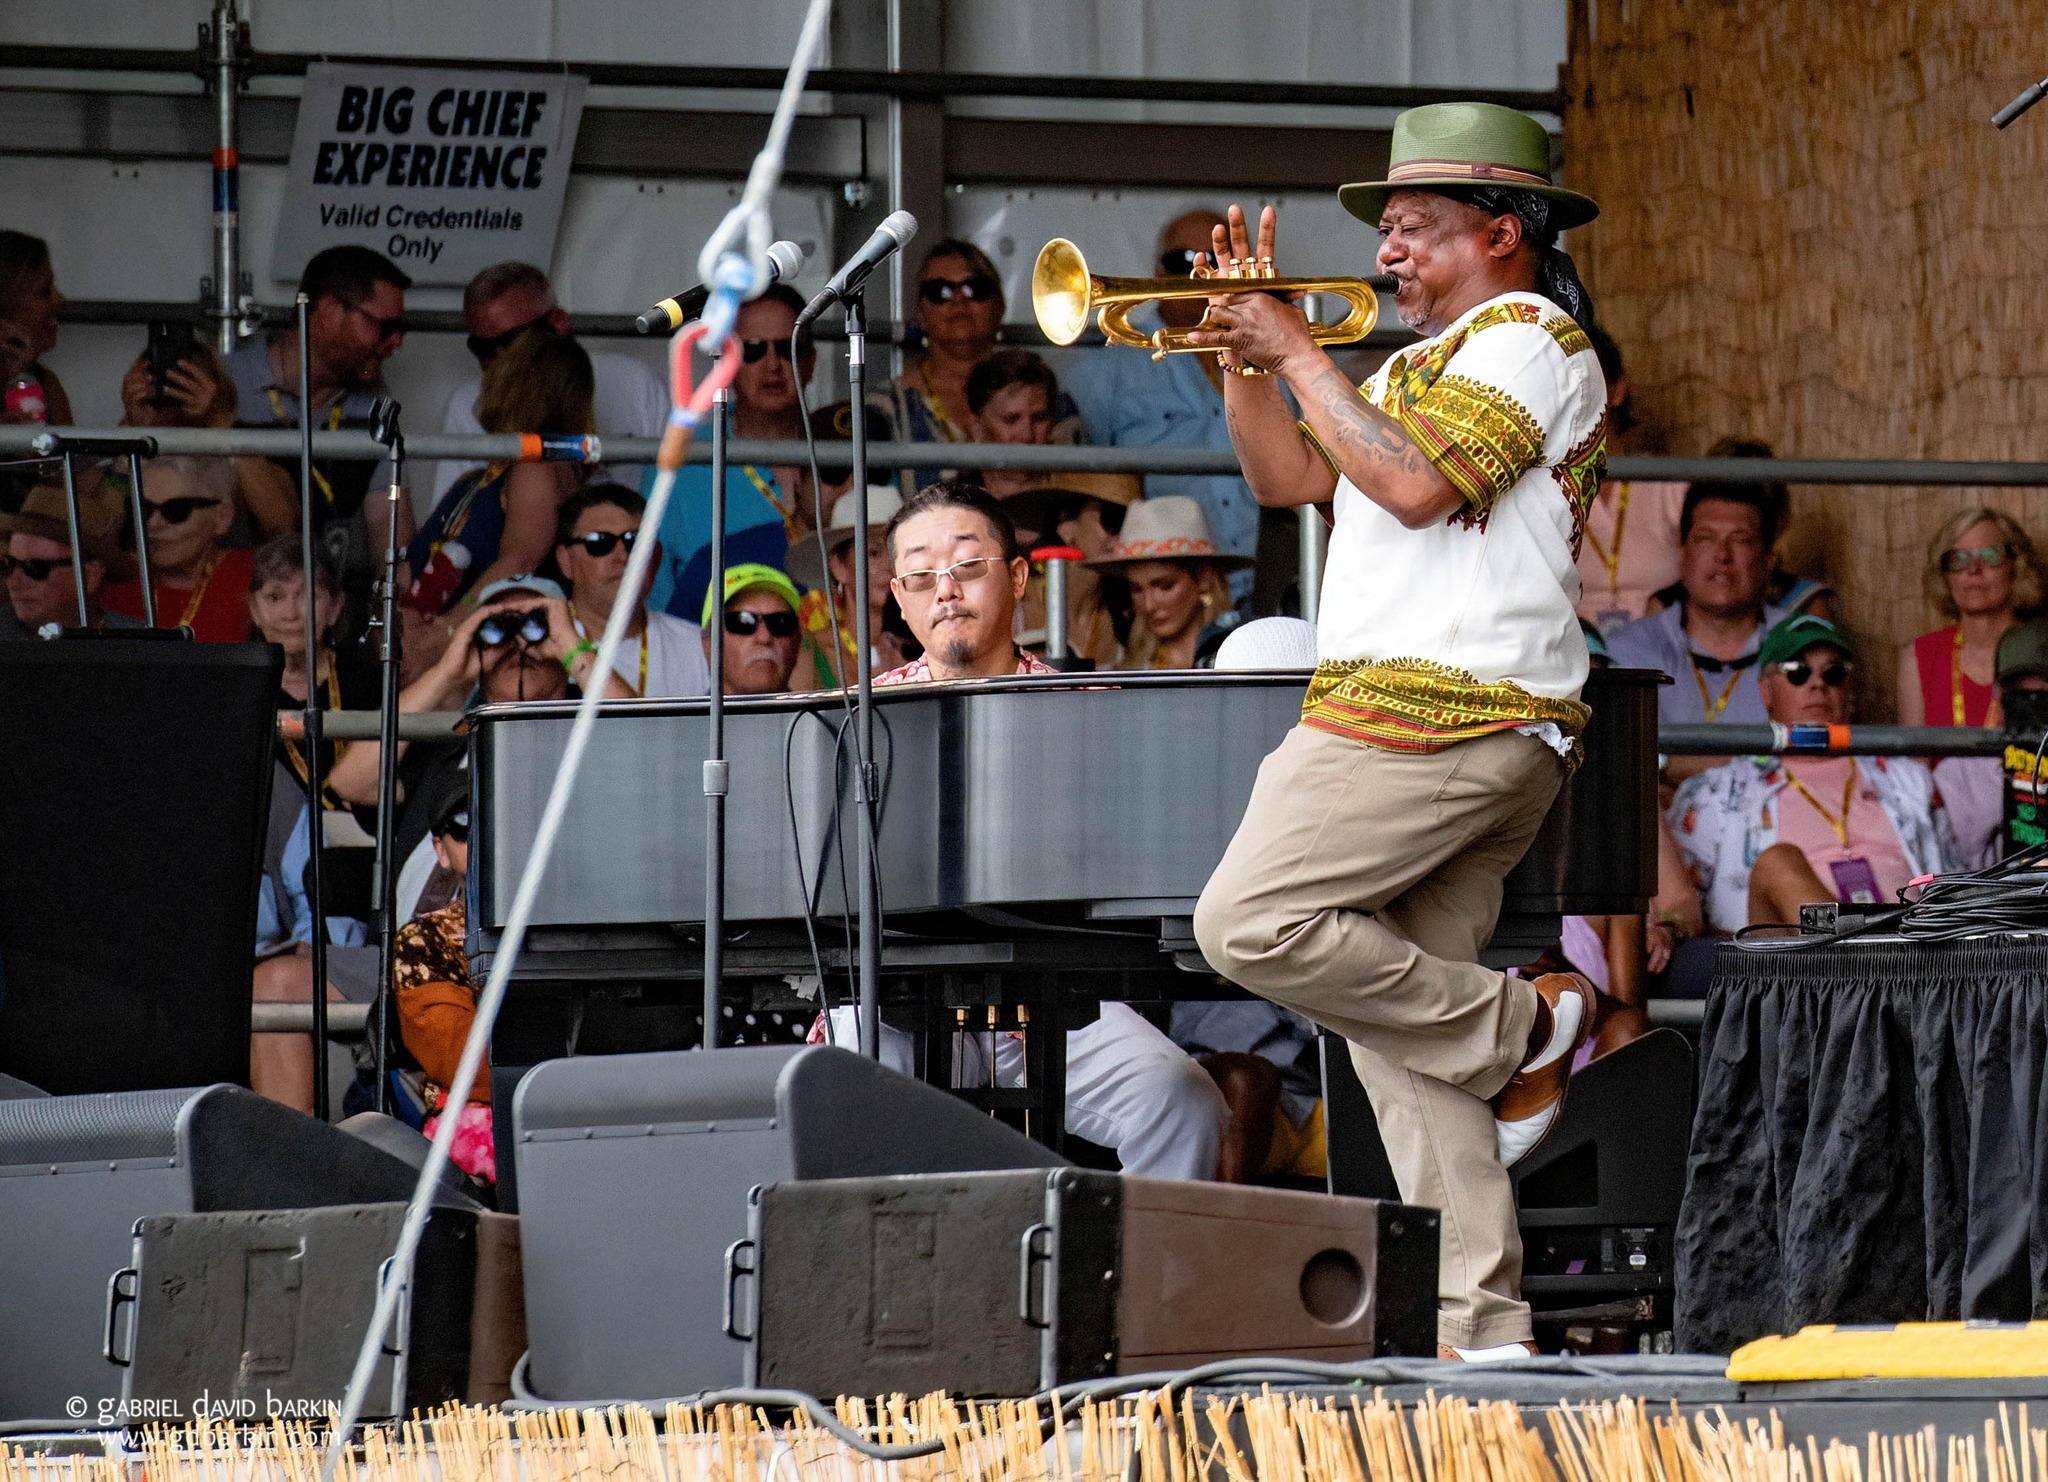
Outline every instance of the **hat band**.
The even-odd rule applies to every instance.
[[[1182,537],[1172,537],[1160,540],[1129,542],[1121,545],[1118,554],[1126,559],[1141,560],[1175,558],[1218,557],[1221,553],[1211,540]]]
[[[1447,177],[1514,184],[1548,186],[1552,183],[1547,175],[1494,163],[1459,160],[1424,159],[1407,161],[1389,168],[1386,183],[1393,184],[1408,180],[1441,180]]]

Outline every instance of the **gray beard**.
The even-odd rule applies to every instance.
[[[941,664],[950,669],[964,669],[972,663],[975,657],[973,649],[965,639],[955,638],[946,643],[940,650]]]

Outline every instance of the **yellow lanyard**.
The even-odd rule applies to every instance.
[[[336,497],[331,484],[316,463],[312,468],[313,480],[320,490],[330,512],[335,511],[337,506]],[[267,392],[277,422],[283,426],[296,426],[296,419],[288,414],[278,390],[272,386]],[[328,431],[340,429],[343,413],[343,402],[337,402],[331,410],[328,420]]]
[[[188,626],[192,625],[200,609],[220,558],[219,552],[215,551],[209,554],[206,565],[184,608],[178,626]],[[335,708],[339,708],[337,700]]]
[[[1717,721],[1730,702],[1734,688],[1742,679],[1743,669],[1736,669],[1717,700],[1710,696],[1707,684],[1694,656],[1688,651],[1688,662],[1702,699],[1705,721]]]
[[[296,742],[286,739],[284,745],[293,770],[302,784],[310,783],[310,769]],[[327,710],[334,711],[342,708],[337,672],[331,665],[324,684],[327,697]],[[330,782],[323,777],[322,790],[322,808],[329,812],[348,806],[332,791]],[[333,756],[337,762],[347,749],[347,742],[335,742]]]
[[[772,477],[765,479],[754,465],[741,465],[742,472],[757,491],[776,509],[784,524],[786,539],[793,543],[805,533],[799,521],[798,511],[794,502],[785,505],[779,494],[778,486]]]
[[[633,698],[644,697],[647,685],[648,659],[648,630],[643,626],[643,631],[640,636],[638,668],[638,687],[633,690]],[[590,642],[589,636],[576,612],[574,604],[570,602],[569,610],[579,636]]]
[[[942,440],[948,442],[957,442],[966,440],[948,413],[944,403],[932,388],[927,366],[921,362],[917,373],[921,391],[929,409],[937,420],[938,427],[943,435]]]
[[[1629,483],[1621,482],[1618,487],[1611,551],[1603,547],[1588,520],[1583,534],[1606,570],[1611,597],[1619,598],[1618,575],[1630,489]]]
[[[1845,849],[1849,843],[1848,823],[1857,777],[1856,765],[1851,759],[1844,788],[1839,818],[1830,814],[1814,795],[1792,772],[1788,765],[1784,770],[1789,785],[1798,791],[1829,826]]]

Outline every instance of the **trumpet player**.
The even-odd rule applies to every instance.
[[[1574,610],[1582,519],[1604,468],[1604,381],[1584,327],[1591,305],[1556,235],[1595,217],[1595,203],[1550,181],[1546,135],[1532,118],[1491,104],[1442,104],[1407,111],[1396,121],[1388,179],[1342,187],[1341,203],[1383,233],[1377,265],[1395,278],[1399,316],[1424,339],[1395,353],[1363,387],[1352,384],[1316,343],[1300,310],[1268,294],[1220,291],[1190,342],[1222,353],[1232,443],[1261,505],[1326,505],[1334,519],[1318,624],[1318,663],[1299,724],[1264,762],[1242,823],[1200,900],[1195,931],[1207,959],[1228,978],[1343,1035],[1376,1113],[1404,1200],[1442,1211],[1439,1356],[1482,1360],[1534,1352],[1530,1314],[1519,1294],[1521,1253],[1508,1170],[1556,1123],[1572,1059],[1592,1028],[1593,990],[1577,973],[1514,979],[1477,962],[1496,922],[1504,877],[1526,850],[1577,755],[1588,654]],[[1223,276],[1271,276],[1275,213],[1263,211],[1255,235],[1236,206],[1211,242]]]

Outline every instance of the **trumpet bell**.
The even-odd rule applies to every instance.
[[[1071,345],[1085,332],[1093,305],[1092,285],[1086,261],[1078,246],[1066,239],[1054,238],[1043,247],[1035,263],[1032,284],[1032,302],[1039,325],[1052,344]]]

